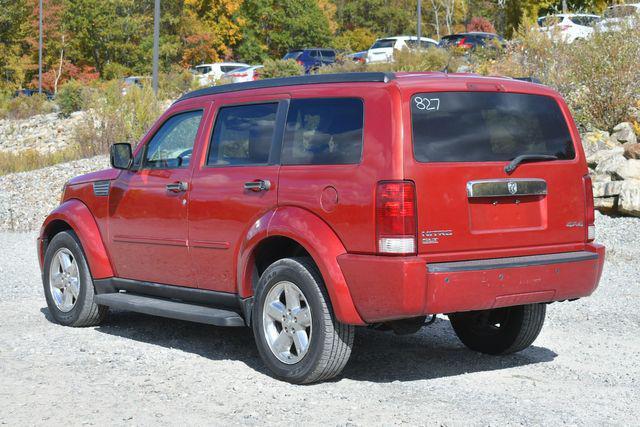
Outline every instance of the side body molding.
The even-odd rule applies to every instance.
[[[42,226],[38,240],[40,264],[42,269],[44,254],[44,242],[48,237],[56,222],[62,221],[69,225],[77,235],[83,247],[92,276],[96,280],[115,276],[110,262],[97,225],[92,214],[86,205],[77,199],[70,199],[59,206],[53,211],[49,215]]]
[[[273,212],[268,214],[253,226],[241,250],[238,268],[239,286],[238,290],[241,296],[248,296],[252,294],[250,278],[253,276],[250,270],[252,250],[266,237],[280,236],[289,238],[299,243],[311,256],[317,265],[324,280],[335,314],[341,322],[360,326],[365,324],[356,309],[349,289],[341,269],[337,261],[337,257],[346,253],[344,246],[330,227],[322,220],[307,210],[294,207],[279,207]]]

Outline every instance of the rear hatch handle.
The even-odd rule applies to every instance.
[[[515,157],[504,169],[507,174],[510,174],[514,172],[520,164],[526,162],[541,161],[558,160],[558,157],[554,155],[536,154],[526,154]]]

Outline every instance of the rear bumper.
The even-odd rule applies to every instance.
[[[592,294],[599,282],[605,258],[605,247],[597,244],[587,244],[584,251],[532,256],[430,264],[422,257],[391,257],[345,254],[337,258],[346,280],[358,312],[367,323],[432,314],[478,310],[534,303],[558,301],[583,297]]]

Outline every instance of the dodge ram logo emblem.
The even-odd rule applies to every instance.
[[[510,180],[507,184],[507,188],[509,192],[509,193],[513,195],[517,193],[518,189],[518,187],[517,182],[511,181]]]

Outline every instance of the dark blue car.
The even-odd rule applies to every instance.
[[[318,48],[308,48],[306,49],[294,50],[287,53],[283,59],[292,59],[304,67],[306,73],[313,72],[323,66],[330,65],[336,62],[336,53],[334,49]]]

